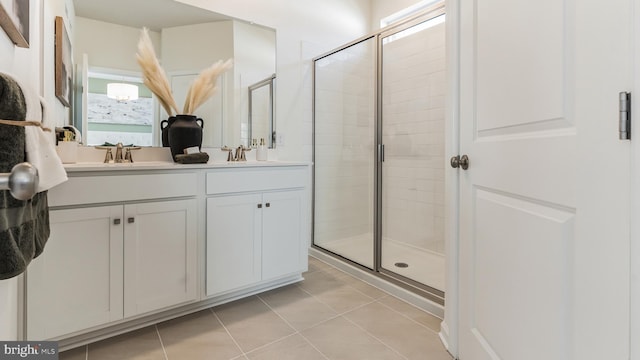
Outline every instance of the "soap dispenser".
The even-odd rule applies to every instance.
[[[265,141],[264,138],[261,138],[260,141],[260,145],[257,147],[256,160],[261,161],[266,161],[268,156],[267,155],[267,149],[265,145]]]

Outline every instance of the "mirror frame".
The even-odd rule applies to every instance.
[[[269,77],[254,84],[248,87],[248,140],[250,145],[253,138],[253,96],[253,92],[268,85],[269,93],[268,127],[270,135],[268,139],[268,148],[274,149],[276,146],[276,132],[274,118],[274,85],[276,77],[275,73]]]

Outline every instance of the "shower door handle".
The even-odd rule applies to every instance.
[[[384,162],[385,160],[385,149],[384,144],[380,144],[378,145],[379,153],[379,158],[381,162]]]
[[[459,155],[455,156],[450,159],[450,163],[452,168],[462,168],[463,170],[467,170],[469,166],[469,159],[467,155],[462,155],[462,157],[461,158]]]

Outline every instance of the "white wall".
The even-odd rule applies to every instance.
[[[52,116],[50,126],[64,124],[68,116],[68,110],[55,98],[54,85],[54,49],[53,42],[43,42],[43,39],[53,39],[54,33],[54,19],[56,15],[65,16],[73,13],[73,7],[67,10],[65,4],[71,0],[30,0],[30,48],[17,48],[1,30],[0,33],[0,72],[8,73],[27,85],[46,99]],[[0,340],[10,341],[18,339],[18,281],[16,277],[8,280],[0,280]]]
[[[71,119],[71,113],[70,109],[64,106],[55,96],[55,48],[53,40],[51,41],[45,41],[42,45],[40,57],[36,58],[41,61],[39,65],[42,70],[40,83],[41,87],[41,95],[46,99],[49,109],[50,114],[58,127],[70,123]],[[72,37],[74,25],[73,20],[75,16],[74,8],[71,0],[41,0],[43,4],[42,12],[42,18],[38,17],[41,22],[42,29],[41,33],[42,39],[54,39],[55,35],[55,17],[60,15],[63,19],[73,47],[73,35]]]
[[[74,62],[79,65],[82,61],[82,55],[87,54],[90,67],[95,67],[136,72],[140,73],[140,68],[136,60],[137,45],[140,37],[141,29],[109,23],[81,17],[76,17],[75,20],[73,38],[74,58]],[[160,34],[154,31],[150,31],[149,34],[156,52],[159,55],[161,51]]]

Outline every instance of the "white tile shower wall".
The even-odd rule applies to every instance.
[[[444,253],[444,177],[445,83],[445,25],[441,24],[407,37],[386,43],[383,50],[383,141],[385,145],[385,162],[383,168],[383,236],[385,240],[390,240],[440,253]]]
[[[321,245],[330,242],[372,232],[373,224],[374,126],[374,101],[375,49],[372,39],[318,61],[316,80],[315,158],[316,184],[315,243]]]

